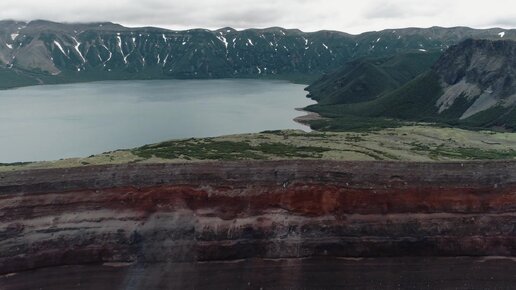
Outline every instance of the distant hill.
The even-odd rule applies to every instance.
[[[262,29],[250,29],[239,31],[229,28],[215,30],[197,29],[178,31],[150,27],[130,28],[111,23],[67,24],[39,20],[30,22],[0,21],[0,65],[6,72],[0,73],[0,88],[45,83],[54,83],[114,79],[202,78],[276,78],[294,80],[305,83],[339,67],[350,61],[366,57],[384,57],[402,53],[439,52],[467,38],[490,39],[516,39],[516,31],[497,28],[484,30],[477,30],[463,27],[449,28],[432,27],[427,29],[413,28],[390,30],[352,35],[335,31],[323,31],[306,33],[295,29],[272,28]]]
[[[328,128],[339,128],[339,118],[349,118],[349,116],[371,118],[392,118],[404,120],[437,122],[477,128],[502,128],[510,130],[516,130],[516,42],[507,41],[474,40],[470,39],[448,48],[430,69],[416,77],[399,88],[393,89],[393,85],[383,80],[387,78],[369,78],[366,84],[370,87],[379,86],[376,90],[383,93],[373,95],[353,103],[349,102],[349,98],[340,101],[331,94],[318,96],[323,102],[310,108],[326,116],[336,118],[331,122],[327,123]],[[324,104],[326,99],[335,100],[332,105]],[[400,62],[396,68],[403,70],[404,65]],[[339,75],[345,77],[348,69]],[[338,76],[332,76],[333,80],[338,80]],[[322,88],[318,87],[318,92],[324,92]],[[325,82],[321,80],[315,84]]]
[[[415,52],[398,54],[393,56],[370,58],[367,57],[352,61],[346,64],[339,69],[324,76],[319,80],[305,89],[310,92],[310,97],[322,105],[353,103],[367,101],[374,99],[398,88],[410,81],[420,74],[430,69],[433,64],[440,57],[441,50],[429,52]]]

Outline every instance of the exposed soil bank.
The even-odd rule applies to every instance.
[[[147,264],[187,263],[192,267],[201,261],[236,261],[240,260],[317,257],[322,260],[340,257],[390,257],[413,256],[425,257],[488,256],[516,256],[516,162],[421,163],[381,162],[282,161],[257,162],[223,162],[176,164],[144,164],[97,166],[66,169],[51,169],[0,173],[0,273],[6,274],[46,267],[83,264],[122,263]],[[302,268],[293,272],[304,274]]]

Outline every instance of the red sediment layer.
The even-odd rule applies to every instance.
[[[0,274],[51,266],[112,262],[150,263],[169,262],[219,261],[254,258],[421,256],[512,256],[516,254],[516,162],[425,163],[299,161],[280,161],[276,162],[219,162],[187,164],[121,165],[0,173]]]

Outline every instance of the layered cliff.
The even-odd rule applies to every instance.
[[[0,174],[0,273],[6,274],[40,268],[82,264],[127,263],[145,264],[211,261],[236,261],[240,259],[367,257],[432,256],[516,256],[516,238],[514,230],[516,205],[516,162],[432,163],[282,161],[278,162],[241,162],[176,164],[97,166],[67,169],[35,170]]]

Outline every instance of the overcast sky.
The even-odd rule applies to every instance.
[[[390,28],[444,26],[468,26],[478,28],[496,27],[511,28],[516,27],[516,0],[397,0],[393,1],[375,0],[236,0],[91,0],[84,1],[73,0],[1,0],[0,19],[28,20],[43,19],[56,21],[73,22],[110,21],[129,26],[156,26],[174,29],[201,28],[214,29],[229,26],[239,29],[278,26],[289,28],[299,28],[305,31],[313,31],[325,29],[338,30],[353,33]]]

